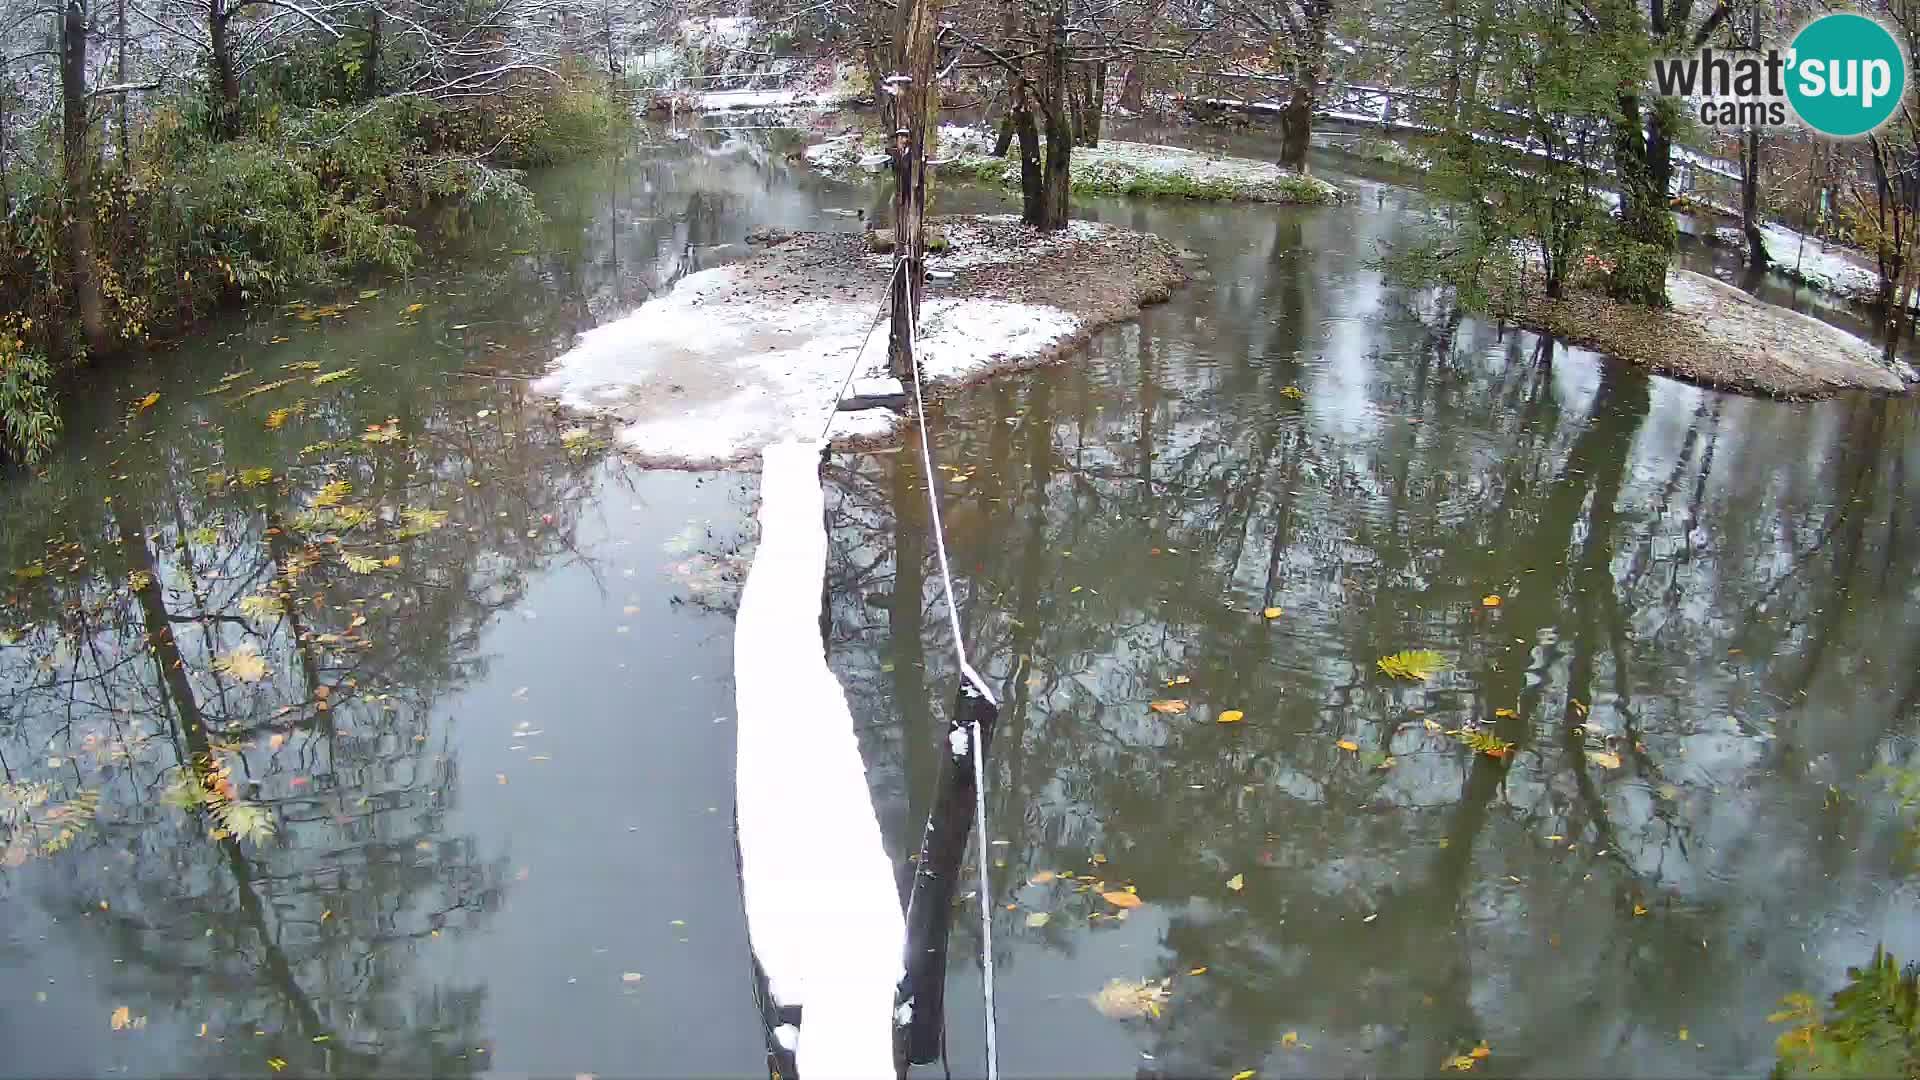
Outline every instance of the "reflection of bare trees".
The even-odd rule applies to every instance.
[[[432,984],[413,971],[413,950],[483,924],[508,887],[503,862],[473,838],[447,833],[460,772],[443,700],[487,669],[477,646],[488,623],[520,600],[535,570],[583,560],[572,535],[603,466],[600,444],[509,389],[487,391],[482,412],[456,394],[417,385],[407,370],[368,363],[344,390],[306,403],[298,428],[310,451],[278,459],[271,480],[230,480],[278,453],[257,417],[217,402],[183,405],[169,420],[196,433],[191,414],[212,412],[223,429],[149,443],[138,424],[114,447],[109,468],[78,461],[44,483],[65,492],[63,513],[8,520],[8,566],[28,569],[11,587],[0,660],[0,757],[7,761],[0,816],[0,890],[21,892],[54,911],[92,910],[88,920],[65,920],[69,948],[113,956],[111,992],[135,1012],[204,1032],[201,1067],[212,1073],[260,1072],[270,1056],[298,1074],[467,1074],[485,1067],[484,987]],[[66,849],[46,842],[38,823],[79,800],[95,808]],[[205,801],[207,792],[264,815],[272,838],[237,829]]]
[[[1901,599],[1920,579],[1920,566],[1895,542],[1914,514],[1891,481],[1906,470],[1901,407],[1871,400],[1797,412],[1658,382],[1464,319],[1382,320],[1371,312],[1404,306],[1350,277],[1351,296],[1322,284],[1352,274],[1339,241],[1320,234],[1227,246],[1243,286],[1196,293],[1102,338],[1096,362],[986,387],[950,401],[936,437],[972,656],[1006,692],[989,796],[1008,867],[994,906],[1037,903],[1018,883],[1033,871],[1071,869],[1133,883],[1171,919],[1156,967],[1114,974],[1174,975],[1181,988],[1151,1037],[1157,1066],[1174,1073],[1255,1067],[1286,1030],[1369,1053],[1369,1071],[1427,1073],[1489,1034],[1543,1031],[1536,1062],[1614,1060],[1623,1029],[1668,1023],[1678,1001],[1723,1002],[1737,1025],[1756,977],[1734,947],[1789,911],[1845,902],[1845,875],[1871,873],[1883,823],[1798,777],[1850,782],[1873,760],[1896,753],[1920,688],[1899,659],[1916,645]],[[858,710],[890,838],[905,858],[931,774],[921,762],[952,675],[915,510],[922,483],[906,454],[837,461],[832,654]],[[1016,983],[1023,950],[1097,944],[1071,891],[1046,900],[1059,914],[1043,929],[1006,915],[995,937]],[[1454,668],[1423,688],[1386,683],[1373,658],[1403,648],[1441,649]],[[1505,760],[1471,753],[1444,732],[1478,726],[1515,745]],[[1816,978],[1817,963],[1778,949],[1772,978]],[[1607,1017],[1567,1042],[1555,1011],[1576,1007]],[[1791,858],[1813,866],[1769,886],[1747,868]],[[1151,714],[1145,703],[1171,695],[1194,702],[1184,718]],[[1843,854],[1817,837],[1839,831],[1868,838]],[[1219,883],[1239,872],[1248,886],[1229,898]],[[1228,707],[1249,718],[1228,727],[1210,721]]]

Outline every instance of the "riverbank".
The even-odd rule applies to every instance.
[[[588,331],[532,387],[576,411],[610,416],[621,424],[620,441],[631,456],[649,465],[677,468],[738,467],[774,441],[827,437],[838,446],[876,445],[892,437],[904,420],[889,408],[834,412],[850,373],[856,393],[894,389],[885,377],[887,326],[877,321],[892,265],[890,256],[871,253],[861,233],[760,233],[762,252],[744,260],[695,274],[626,317]],[[922,305],[919,346],[934,395],[1003,372],[1043,365],[1084,342],[1099,328],[1135,316],[1145,305],[1165,300],[1186,277],[1172,245],[1151,235],[1078,220],[1056,234],[1040,234],[1009,216],[936,218],[948,240],[947,250],[927,258],[931,281]]]
[[[1903,394],[1907,384],[1881,360],[1880,351],[1868,342],[1810,316],[1764,302],[1707,276],[1683,270],[1669,270],[1666,283],[1673,309],[1661,311],[1616,303],[1596,293],[1576,292],[1554,301],[1535,292],[1497,312],[1528,328],[1638,364],[1660,374],[1719,389],[1796,400],[1824,398],[1848,389]]]
[[[1106,139],[1095,147],[1074,147],[1069,172],[1070,189],[1075,196],[1097,195],[1186,198],[1206,201],[1328,205],[1345,200],[1344,190],[1322,179],[1289,171],[1269,162],[1210,154],[1171,146]],[[1018,156],[994,157],[995,134],[980,128],[942,125],[938,142],[939,176],[965,178],[1016,189],[1020,186],[1020,164]],[[877,132],[850,132],[807,148],[804,155],[811,166],[830,175],[848,179],[885,163]]]

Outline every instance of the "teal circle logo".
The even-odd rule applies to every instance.
[[[1786,90],[1788,99],[1801,121],[1816,132],[1840,139],[1868,134],[1887,121],[1899,106],[1907,90],[1908,62],[1898,41],[1880,21],[1857,14],[1836,12],[1810,21],[1792,41]]]

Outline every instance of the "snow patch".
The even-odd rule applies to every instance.
[[[877,296],[837,299],[816,294],[777,298],[740,286],[750,260],[698,272],[625,317],[586,332],[532,388],[574,409],[611,414],[627,422],[619,435],[625,447],[645,460],[688,467],[716,467],[737,463],[773,443],[791,440],[883,436],[900,422],[889,409],[836,413],[840,389],[859,354],[857,378],[883,378],[888,328],[875,322]],[[929,295],[923,301],[919,339],[924,372],[932,383],[969,381],[1012,357],[1044,356],[1080,330],[1080,317],[1050,306]]]
[[[761,535],[736,618],[734,667],[738,716],[736,802],[744,899],[750,939],[777,1005],[804,1007],[795,1064],[803,1077],[891,1077],[895,988],[903,974],[905,927],[890,860],[886,854],[844,691],[827,667],[817,618],[827,550],[819,472],[821,443],[793,440],[765,447],[761,485]]]

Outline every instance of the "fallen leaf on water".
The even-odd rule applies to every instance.
[[[1165,699],[1151,702],[1149,708],[1153,711],[1164,714],[1181,714],[1186,712],[1188,708],[1188,702],[1182,699]]]
[[[1637,902],[1633,908],[1633,913],[1636,917],[1648,915],[1648,909]]]
[[[1476,1060],[1483,1060],[1490,1056],[1491,1051],[1485,1040],[1481,1040],[1469,1053],[1470,1057]]]
[[[1431,732],[1439,732],[1443,730],[1442,725],[1431,719],[1425,719],[1423,722],[1426,729]]]
[[[131,1017],[129,1007],[122,1005],[114,1010],[110,1017],[110,1023],[112,1030],[123,1030],[131,1025]]]
[[[414,303],[409,305],[404,309],[404,313],[409,315],[419,313],[426,305],[423,303]]]
[[[1164,983],[1145,980],[1135,981],[1114,978],[1090,999],[1094,1007],[1105,1016],[1116,1019],[1130,1019],[1145,1016],[1158,1017],[1162,1006],[1170,995]]]
[[[1238,892],[1244,888],[1244,875],[1237,873],[1225,883],[1228,889]]]
[[[208,1029],[208,1025],[204,1022],[199,1025],[198,1037],[203,1038],[206,1036]]]
[[[1114,906],[1124,909],[1138,908],[1143,902],[1135,894],[1123,891],[1108,891],[1100,894],[1103,899]]]
[[[641,981],[644,977],[641,973],[635,972],[624,972],[621,977],[623,982],[630,983]]]
[[[1351,740],[1343,739],[1335,743],[1339,748],[1351,752],[1357,752],[1359,748],[1358,744]]]
[[[1166,686],[1171,687],[1177,687],[1191,684],[1191,677],[1184,675],[1178,675],[1166,681]]]
[[[1244,713],[1240,710],[1226,710],[1218,715],[1216,719],[1218,723],[1226,724],[1239,722],[1244,719]]]
[[[1690,1041],[1690,1034],[1689,1029],[1685,1027],[1681,1027],[1678,1032],[1678,1038],[1682,1041]]]
[[[1617,769],[1621,767],[1622,761],[1618,755],[1607,751],[1590,751],[1588,755],[1589,760],[1607,769]]]
[[[1432,650],[1409,650],[1380,658],[1377,662],[1377,669],[1391,677],[1423,682],[1447,665],[1444,657]]]
[[[1045,912],[1036,912],[1028,915],[1025,921],[1026,926],[1030,928],[1037,928],[1044,927],[1050,920],[1050,914]]]
[[[1029,884],[1045,884],[1054,880],[1056,876],[1055,872],[1050,871],[1040,871],[1029,878]]]
[[[1494,714],[1496,718],[1514,718],[1518,715],[1516,710],[1509,708],[1501,708],[1495,710]]]
[[[1241,1071],[1233,1075],[1232,1080],[1250,1080],[1257,1075],[1255,1070],[1248,1069]]]
[[[1265,619],[1272,620],[1279,618],[1283,613],[1282,609],[1278,607],[1268,607],[1263,610],[1262,614]]]
[[[1446,1068],[1459,1071],[1471,1071],[1475,1065],[1475,1059],[1464,1054],[1450,1058],[1445,1064]]]
[[[153,407],[160,399],[161,395],[157,391],[148,394],[137,403],[136,413],[141,413]]]
[[[498,785],[507,785],[509,781],[507,775],[504,773],[496,773],[496,777]]]
[[[1281,1037],[1281,1044],[1283,1048],[1293,1049],[1299,1044],[1299,1037],[1297,1031],[1288,1031]]]
[[[1490,594],[1482,598],[1482,605],[1491,608],[1500,606],[1502,599],[1498,595]]]
[[[258,653],[255,645],[248,643],[215,660],[214,668],[242,681],[256,683],[268,675],[268,666]]]
[[[272,1070],[277,1073],[283,1070],[287,1067],[287,1063],[284,1059],[277,1057],[270,1057],[266,1062]]]
[[[1193,968],[1187,973],[1191,976],[1197,976],[1205,974],[1209,970],[1207,966],[1202,965]]]

